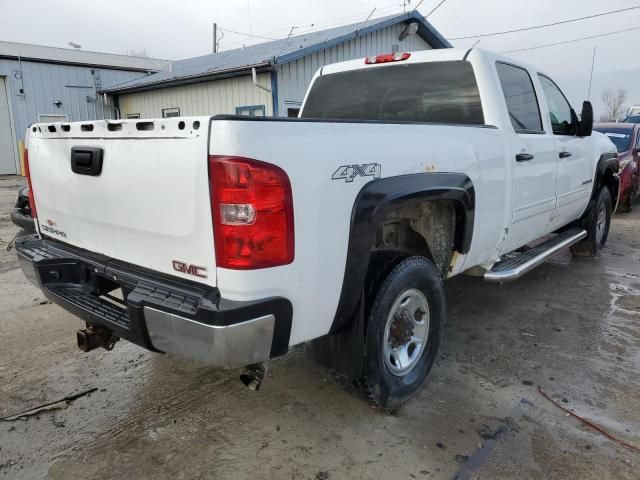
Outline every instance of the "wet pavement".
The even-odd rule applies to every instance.
[[[488,284],[477,278],[459,277],[446,282],[448,314],[441,351],[428,383],[395,417],[372,406],[365,394],[314,363],[303,345],[272,364],[261,392],[251,392],[238,381],[238,372],[214,372],[208,367],[167,355],[153,354],[121,341],[112,352],[98,350],[85,354],[75,346],[75,332],[82,324],[74,317],[46,301],[39,290],[27,283],[6,245],[17,231],[7,215],[20,179],[0,176],[0,418],[94,388],[98,389],[71,402],[66,408],[42,412],[23,420],[0,421],[0,478],[92,479],[96,478],[363,479],[534,478],[637,479],[640,455],[615,443],[557,408],[538,392],[538,385],[560,404],[593,421],[622,440],[640,445],[640,212],[616,215],[607,248],[599,259],[572,259],[562,255],[511,285]]]

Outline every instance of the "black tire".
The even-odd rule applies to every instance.
[[[445,315],[445,303],[441,277],[435,265],[425,257],[410,257],[397,264],[386,278],[378,290],[368,318],[365,348],[365,379],[369,392],[376,403],[386,410],[395,411],[403,405],[423,384],[434,363],[441,340],[441,329]],[[429,322],[423,329],[428,332],[424,345],[410,370],[404,376],[392,373],[385,360],[385,330],[391,309],[400,296],[412,289],[421,292],[428,304]]]
[[[627,213],[631,213],[633,210],[633,203],[637,196],[636,188],[634,187],[629,193],[627,197],[627,199],[622,206],[622,210]]]
[[[612,212],[612,201],[609,189],[605,186],[599,192],[595,203],[588,211],[583,218],[581,222],[582,227],[587,231],[587,237],[571,247],[572,253],[577,256],[587,256],[594,257],[599,255],[606,243],[610,227]],[[598,214],[603,208],[605,216],[602,233],[598,234]]]

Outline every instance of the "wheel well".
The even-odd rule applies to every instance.
[[[372,257],[380,257],[381,251],[386,256],[394,256],[400,258],[415,255],[424,256],[430,259],[436,266],[444,277],[448,272],[453,254],[457,247],[458,238],[463,227],[461,218],[457,211],[456,202],[447,200],[431,200],[398,208],[388,213],[377,225],[374,245],[372,247]]]

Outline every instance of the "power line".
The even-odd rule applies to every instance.
[[[441,5],[445,3],[446,0],[442,0],[430,11],[424,16],[425,20],[427,18],[435,12]]]
[[[631,31],[640,30],[640,27],[634,27],[632,28],[626,29],[590,36],[584,37],[576,39],[565,41],[547,44],[526,48],[506,51],[500,53],[512,53],[526,51],[554,46],[559,45],[573,43],[589,39],[597,38]]]
[[[218,28],[218,29],[224,31],[248,37],[261,39],[270,40],[278,40],[276,39],[264,36],[257,35],[241,32],[235,31],[230,29],[219,27]]]
[[[484,37],[495,36],[518,32],[527,31],[575,22],[599,17],[632,10],[639,9],[640,5],[631,7],[610,11],[592,15],[571,19],[541,25],[497,32],[467,36],[463,37],[451,38],[448,40],[459,40],[479,38]]]
[[[340,17],[324,21],[301,26],[296,26],[296,29],[305,30],[311,29],[330,24],[336,24],[342,26],[342,21],[345,20],[360,18],[364,15],[370,13],[370,11],[364,12],[344,17]],[[219,27],[220,30],[224,30],[233,33],[245,36],[254,36],[252,37],[268,40],[283,40],[283,38],[277,38],[267,37],[269,35],[281,32],[289,32],[290,27],[283,28],[275,30],[259,35],[250,35],[245,33]],[[401,8],[401,7],[395,4],[381,7],[377,9],[378,12],[385,10],[395,10]],[[235,41],[225,45],[225,49],[233,45],[237,45],[242,43],[242,41]],[[304,32],[305,35],[308,32]]]

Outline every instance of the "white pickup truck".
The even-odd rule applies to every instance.
[[[580,120],[556,84],[538,69],[480,50],[449,49],[385,55],[325,66],[314,77],[298,119],[227,116],[41,124],[31,126],[28,138],[28,181],[36,234],[22,236],[15,245],[24,273],[53,301],[87,322],[78,333],[78,345],[86,351],[99,346],[111,349],[119,337],[154,351],[175,353],[220,368],[245,368],[246,379],[259,387],[262,362],[285,353],[294,345],[314,340],[314,353],[323,364],[365,381],[374,399],[385,408],[396,409],[425,381],[437,353],[445,314],[443,280],[465,272],[495,282],[512,281],[568,245],[575,253],[596,256],[604,245],[618,194],[618,162],[615,147],[604,135],[592,132],[592,106],[585,101]]]

